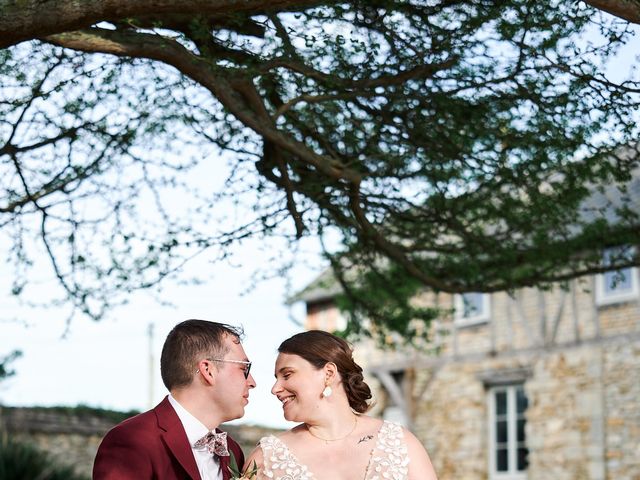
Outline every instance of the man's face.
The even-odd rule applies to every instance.
[[[214,398],[219,412],[223,417],[223,421],[227,421],[243,417],[245,408],[249,401],[249,390],[256,386],[255,382],[251,374],[245,379],[245,371],[246,365],[242,363],[224,362],[216,362]],[[248,361],[247,355],[238,339],[230,335],[226,335],[224,343],[228,350],[226,354],[222,357],[222,360],[233,361]]]

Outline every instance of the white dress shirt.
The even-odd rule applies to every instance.
[[[190,413],[170,394],[168,400],[176,412],[183,426],[185,431],[197,464],[198,469],[202,480],[222,480],[223,478],[219,462],[217,457],[209,453],[206,448],[201,448],[197,449],[192,446],[209,432],[208,428]]]

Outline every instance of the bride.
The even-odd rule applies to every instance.
[[[263,437],[244,465],[245,476],[257,466],[257,476],[249,478],[281,480],[371,480],[384,479],[407,480],[438,480],[426,450],[413,434],[399,425],[363,415],[369,407],[371,392],[362,375],[362,368],[354,362],[350,345],[342,339],[324,331],[314,330],[293,335],[279,346],[275,369],[276,381],[271,391],[281,401],[285,419],[302,423],[280,435]]]

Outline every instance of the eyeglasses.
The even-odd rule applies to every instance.
[[[208,360],[212,361],[216,361],[226,363],[234,363],[243,364],[244,366],[244,378],[247,379],[250,373],[252,363],[251,361],[231,360],[220,359],[208,358]]]

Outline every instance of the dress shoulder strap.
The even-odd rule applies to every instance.
[[[274,435],[270,435],[261,439],[259,443],[263,454],[263,472],[264,476],[270,479],[305,480],[312,480],[313,477],[305,465],[300,464],[296,458],[290,451],[284,442]]]
[[[400,480],[405,480],[408,476],[408,467],[409,461],[408,450],[404,438],[403,428],[399,425],[391,422],[385,421],[379,431],[375,449],[372,454],[365,478],[367,480],[374,480],[390,478]]]

